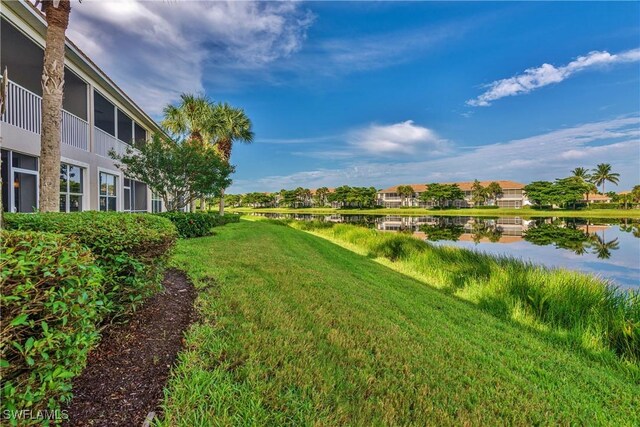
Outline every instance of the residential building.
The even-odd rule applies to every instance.
[[[122,154],[132,142],[146,141],[152,133],[160,130],[157,124],[85,54],[67,38],[65,53],[65,79],[61,137],[60,210],[65,212],[89,210],[145,212],[162,210],[162,202],[154,196],[144,183],[128,179],[109,157],[110,150]],[[2,161],[2,202],[5,210],[16,212],[33,212],[38,205],[39,167],[42,92],[41,81],[46,30],[46,22],[43,15],[29,1],[2,1],[0,31],[0,68],[8,70],[8,87],[5,112],[0,118],[0,141]]]
[[[429,208],[434,207],[434,203],[430,201],[424,202],[420,200],[420,196],[427,188],[427,184],[408,184],[413,188],[414,194],[410,197],[403,198],[398,192],[399,185],[378,191],[378,205],[390,208],[407,207],[418,207]],[[506,180],[494,181],[499,184],[502,189],[502,194],[495,202],[499,207],[510,208],[520,208],[530,204],[524,193],[524,184]],[[472,187],[475,182],[456,182],[446,184],[457,184],[464,194],[464,199],[448,202],[447,206],[462,208],[473,207],[472,196]],[[487,187],[492,181],[480,181],[482,187]]]

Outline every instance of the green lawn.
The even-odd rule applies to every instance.
[[[528,208],[522,209],[509,209],[505,208],[493,209],[451,209],[445,210],[414,208],[341,209],[327,208],[300,208],[296,209],[286,208],[231,208],[231,212],[284,213],[311,214],[348,214],[381,215],[406,215],[410,216],[427,215],[458,216],[515,216],[527,218],[538,217],[570,217],[593,218],[640,218],[640,209],[603,209],[581,210],[537,210]]]
[[[189,272],[199,290],[198,307],[201,319],[189,330],[184,351],[168,383],[163,426],[264,425],[505,425],[543,424],[640,425],[640,387],[621,370],[595,361],[523,328],[488,315],[469,304],[314,235],[271,223],[243,221],[216,229],[216,236],[180,241],[173,263]]]

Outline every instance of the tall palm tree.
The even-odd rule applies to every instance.
[[[593,183],[593,176],[588,172],[590,171],[586,168],[581,167],[577,167],[571,171],[572,175],[573,176],[581,179],[582,181],[588,189],[586,193],[586,199],[587,205],[589,202],[589,196],[591,192],[595,192],[597,189]]]
[[[593,253],[597,255],[598,258],[603,259],[609,259],[611,256],[611,251],[619,249],[619,245],[618,238],[614,238],[613,240],[605,241],[604,232],[602,236],[595,234],[593,235],[592,242]]]
[[[594,170],[592,175],[593,181],[595,185],[602,186],[601,192],[604,194],[605,186],[605,182],[610,182],[616,185],[618,184],[620,175],[619,173],[614,173],[613,174],[611,164],[598,164]]]
[[[408,198],[412,197],[414,193],[414,188],[409,185],[402,185],[397,188],[397,191],[401,198],[402,199],[401,204],[402,206],[406,206],[406,202]]]
[[[42,11],[45,15],[47,24],[42,77],[43,94],[41,112],[41,130],[39,197],[39,209],[44,212],[53,211],[59,211],[60,169],[60,154],[62,109],[64,82],[65,36],[68,25],[71,8],[70,0],[41,0],[35,4],[40,5]]]
[[[254,137],[251,120],[248,118],[243,109],[233,107],[226,103],[221,103],[214,106],[213,110],[214,118],[214,126],[213,131],[215,135],[216,147],[222,159],[228,163],[230,160],[234,142],[252,143]],[[225,189],[222,189],[219,207],[219,214],[224,216],[224,193]]]
[[[180,97],[180,101],[177,106],[171,105],[166,106],[163,111],[164,115],[161,125],[168,131],[179,136],[187,138],[187,142],[199,144],[211,144],[213,141],[213,130],[214,123],[213,104],[207,96],[188,94],[183,93]],[[195,212],[195,199],[192,200],[190,207],[191,212]],[[201,208],[204,208],[204,200],[201,200]]]

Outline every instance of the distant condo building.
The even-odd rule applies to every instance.
[[[420,200],[421,194],[428,189],[426,184],[407,184],[413,188],[414,192],[411,197],[403,197],[399,194],[398,189],[401,185],[391,187],[378,191],[378,205],[389,208],[410,207],[414,207],[431,208],[435,206],[434,202]],[[481,181],[480,183],[483,187],[487,187],[491,182],[497,182],[502,189],[502,194],[496,199],[495,204],[502,208],[520,208],[530,204],[524,192],[525,184],[506,180],[500,180],[498,181]],[[464,194],[464,199],[451,201],[447,201],[445,206],[461,208],[473,207],[472,196],[472,187],[475,182],[457,182],[448,184],[457,184]]]

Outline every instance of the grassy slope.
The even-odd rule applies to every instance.
[[[424,215],[447,216],[515,216],[527,218],[532,217],[569,217],[592,218],[640,218],[640,209],[634,209],[624,210],[620,209],[580,210],[545,210],[523,209],[465,209],[439,210],[416,208],[408,208],[400,209],[390,208],[368,209],[344,209],[322,208],[301,208],[297,209],[283,208],[234,208],[230,211],[238,212],[277,213],[318,214],[353,214],[376,215],[405,215],[412,216]]]
[[[200,290],[198,305],[202,318],[187,335],[187,346],[169,382],[164,425],[202,426],[235,424],[250,425],[332,425],[421,424],[601,424],[632,425],[640,423],[640,388],[619,371],[586,359],[562,346],[554,346],[533,333],[494,318],[465,303],[319,237],[274,224],[244,221],[217,229],[217,236],[180,242],[174,263],[188,272]]]

